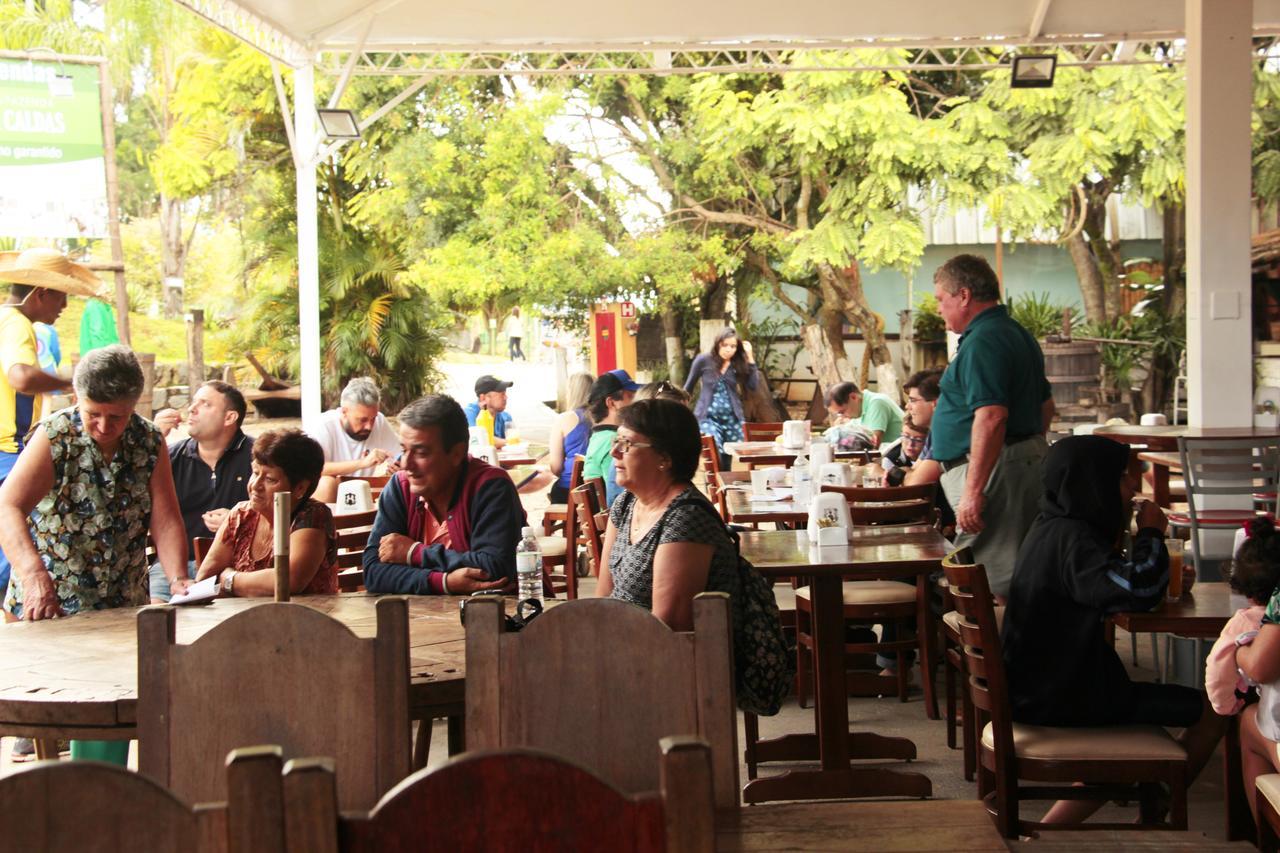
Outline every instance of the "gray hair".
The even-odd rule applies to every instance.
[[[370,406],[377,407],[380,402],[380,391],[372,379],[365,377],[360,377],[350,380],[341,393],[341,404],[346,405]]]
[[[977,302],[1000,302],[1000,282],[993,269],[983,257],[971,254],[959,254],[950,259],[935,271],[934,282],[940,285],[948,293],[954,295],[962,289],[969,289],[972,299]]]
[[[461,406],[452,398],[446,395],[427,395],[408,404],[398,415],[399,424],[417,430],[439,428],[443,447],[447,450],[469,439],[468,420]]]
[[[78,397],[100,403],[112,403],[122,401],[135,401],[140,397],[145,385],[144,375],[136,356],[130,348],[119,344],[114,344],[85,353],[74,370],[73,385]]]

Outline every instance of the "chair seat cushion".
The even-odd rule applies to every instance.
[[[566,541],[563,537],[555,536],[550,537],[538,537],[539,547],[543,557],[561,557],[565,555],[566,551]]]
[[[916,587],[910,584],[894,581],[860,581],[843,583],[843,604],[848,605],[910,603],[916,601]],[[797,599],[808,602],[810,598],[809,587],[803,587],[796,590],[795,595]]]
[[[1254,519],[1258,513],[1252,510],[1199,510],[1197,514],[1197,522],[1202,527],[1239,527]],[[1192,524],[1189,512],[1174,511],[1168,513],[1168,520],[1170,524],[1183,527],[1188,527]]]
[[[1273,773],[1259,776],[1256,780],[1257,790],[1260,794],[1264,795],[1273,807],[1280,812],[1280,774]]]
[[[1186,750],[1172,738],[1164,728],[1156,726],[1122,726],[1091,728],[1066,728],[1035,726],[1014,723],[1013,728],[1014,750],[1019,758],[1050,760],[1186,760]],[[983,729],[982,746],[987,749],[994,748],[993,727],[990,723]]]

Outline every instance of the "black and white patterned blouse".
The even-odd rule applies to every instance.
[[[671,501],[661,519],[639,541],[631,542],[631,519],[636,500],[630,492],[624,492],[614,503],[609,518],[618,531],[610,555],[609,568],[613,583],[612,597],[638,605],[648,610],[652,610],[653,564],[656,551],[660,544],[683,542],[713,545],[714,550],[705,591],[726,592],[733,598],[735,610],[742,594],[735,549],[719,517],[696,488],[690,486]]]

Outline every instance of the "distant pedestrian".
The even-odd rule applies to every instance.
[[[509,360],[514,361],[518,359],[528,361],[522,350],[521,345],[523,334],[523,323],[521,319],[519,307],[514,307],[504,324],[504,334],[508,337],[509,351]]]

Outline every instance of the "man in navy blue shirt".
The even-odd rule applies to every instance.
[[[229,508],[246,499],[251,467],[253,439],[243,433],[241,426],[247,410],[245,398],[234,386],[216,380],[202,384],[193,397],[187,418],[189,437],[169,447],[175,487],[188,539],[188,553],[194,556],[192,538],[212,537],[225,519]],[[169,586],[158,562],[150,570],[150,593],[152,603],[166,603],[169,599]],[[156,414],[156,421],[166,435],[179,420],[179,414],[171,409]],[[193,578],[198,567],[192,559],[187,572]]]

